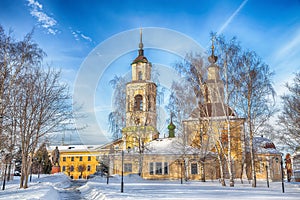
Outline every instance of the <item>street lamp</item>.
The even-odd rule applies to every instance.
[[[183,170],[182,169],[183,165],[181,161],[180,163],[181,169],[181,184],[183,184],[183,177],[182,172]]]
[[[286,192],[285,191],[284,186],[284,177],[283,164],[282,155],[281,153],[281,158],[280,162],[281,168],[281,174],[282,188],[282,193]],[[275,159],[278,164],[278,160],[279,160],[277,156]]]
[[[269,187],[269,182],[268,171],[268,167],[267,162],[265,168],[266,168],[266,172],[267,184],[268,189]]]
[[[107,167],[107,184],[109,184],[109,176],[110,172],[109,174],[110,168],[110,158],[108,153],[107,162],[108,160]]]
[[[121,193],[123,193],[124,189],[124,183],[123,179],[124,173],[123,175],[124,167],[124,150],[122,150],[122,166],[121,181]]]
[[[178,165],[176,166],[180,165],[180,176],[181,184],[183,184],[183,182],[182,169],[183,165],[181,161],[179,160],[181,159],[177,159],[176,161],[175,159],[175,163]]]

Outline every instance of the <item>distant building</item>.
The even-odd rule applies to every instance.
[[[105,154],[100,152],[104,152],[98,149],[101,146],[93,145],[69,145],[67,146],[58,146],[59,152],[60,152],[60,156],[59,161],[60,171],[64,173],[73,179],[87,179],[90,175],[95,173],[97,171],[97,167],[99,167],[99,161],[98,159],[100,154]],[[48,149],[49,154],[57,147],[55,146],[49,146]]]

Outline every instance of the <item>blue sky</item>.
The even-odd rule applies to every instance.
[[[172,65],[174,54],[149,47],[147,54],[147,44],[151,47],[151,40],[147,41],[147,27],[168,29],[177,32],[192,40],[207,51],[210,43],[209,35],[211,31],[224,34],[228,39],[234,36],[240,41],[243,48],[253,50],[275,71],[274,85],[279,95],[284,93],[283,84],[292,79],[294,73],[300,70],[300,0],[268,0],[264,1],[258,0],[237,0],[233,1],[219,0],[212,1],[206,0],[146,0],[122,0],[31,0],[0,0],[0,23],[7,31],[11,28],[16,39],[20,39],[35,27],[34,39],[48,55],[45,61],[55,67],[62,69],[63,80],[69,83],[72,90],[80,71],[91,52],[103,47],[108,40],[115,50],[122,47],[127,42],[116,44],[114,39],[121,33],[136,35],[137,40],[132,39],[133,46],[124,50],[123,54],[117,56],[105,69],[98,78],[97,87],[94,95],[96,115],[101,130],[93,129],[88,130],[79,137],[85,143],[102,143],[106,141],[105,135],[107,131],[106,115],[111,109],[111,91],[108,81],[113,78],[114,74],[123,75],[130,71],[130,64],[137,54],[133,47],[138,46],[138,29],[141,27],[145,28],[144,42],[146,58],[158,66],[160,65],[168,66]],[[150,28],[148,38],[155,37],[150,35]],[[87,78],[91,74],[85,74]]]

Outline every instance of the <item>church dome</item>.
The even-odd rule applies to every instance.
[[[175,130],[176,126],[171,122],[168,126],[168,129],[171,130]]]
[[[142,63],[148,63],[148,62],[147,58],[143,55],[143,53],[140,54],[139,52],[138,58],[137,56],[134,61],[133,60],[132,64],[141,62]]]

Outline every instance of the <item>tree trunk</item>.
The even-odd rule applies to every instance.
[[[203,160],[202,158],[200,162],[201,164],[200,168],[201,170],[201,180],[202,182],[206,182],[205,173],[205,158],[203,158]]]
[[[251,121],[250,106],[248,106],[248,122],[250,138],[249,144],[250,148],[251,165],[252,182],[252,187],[256,187],[256,175],[255,164],[254,155],[253,138],[253,133],[252,128]],[[250,104],[250,100],[249,103],[247,104]]]
[[[220,169],[220,182],[222,186],[226,186],[224,175],[223,165],[222,158],[220,154],[221,153],[218,153],[218,157]]]
[[[234,180],[232,166],[231,148],[231,138],[230,123],[229,119],[227,120],[227,124],[228,140],[228,156],[227,160],[229,175],[230,187],[234,187]],[[227,110],[227,115],[228,113],[228,108]]]

